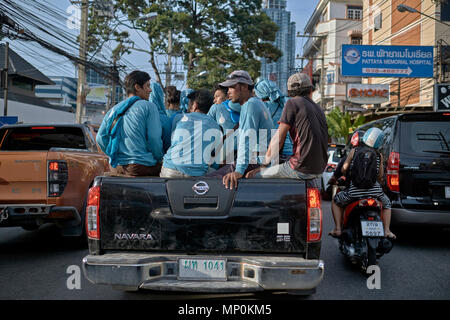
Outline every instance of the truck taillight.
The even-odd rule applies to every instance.
[[[62,195],[67,184],[68,176],[68,172],[67,165],[66,161],[62,160],[47,160],[48,168],[47,172],[48,190],[48,197],[58,197]]]
[[[307,228],[308,226],[307,241],[310,242],[315,242],[321,240],[322,232],[322,214],[320,196],[319,189],[315,188],[307,188],[307,207],[308,215]]]
[[[86,209],[86,220],[87,234],[89,238],[94,239],[100,239],[99,221],[99,217],[98,213],[100,198],[100,186],[96,186],[89,189],[87,206]]]
[[[400,160],[400,156],[398,152],[391,152],[389,156],[387,168],[387,184],[389,189],[394,192],[398,192],[400,191],[399,184],[399,174]]]

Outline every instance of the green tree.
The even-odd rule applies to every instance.
[[[365,117],[361,114],[354,120],[351,119],[351,114],[347,112],[343,113],[340,111],[339,107],[335,107],[326,117],[328,128],[328,134],[336,143],[340,143],[345,144],[347,141],[348,135],[365,122]]]
[[[262,0],[180,0],[176,1],[170,0],[113,0],[115,12],[113,19],[104,19],[91,14],[90,22],[92,26],[90,51],[97,50],[102,41],[110,40],[117,43],[117,56],[128,54],[131,50],[146,51],[150,56],[149,61],[155,73],[157,81],[162,85],[161,74],[166,70],[156,64],[156,55],[166,55],[168,51],[168,35],[170,30],[172,37],[172,56],[181,56],[188,73],[187,87],[195,88],[206,87],[210,88],[216,83],[223,80],[230,71],[238,69],[246,69],[252,77],[258,78],[261,64],[258,58],[265,58],[270,62],[275,61],[283,54],[273,45],[278,27],[261,9],[262,5]],[[138,48],[131,39],[129,33],[123,32],[114,33],[120,24],[145,32],[149,42],[149,48]],[[140,18],[152,12],[156,12],[157,16],[153,19],[144,19]],[[202,77],[197,76],[202,73],[206,75]]]

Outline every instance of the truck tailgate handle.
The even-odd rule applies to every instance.
[[[184,197],[184,204],[186,208],[186,205],[195,205],[212,207],[216,207],[218,202],[218,197]]]

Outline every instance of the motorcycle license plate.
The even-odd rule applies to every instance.
[[[384,232],[383,223],[380,221],[361,221],[362,235],[368,237],[382,237],[384,236]]]
[[[450,186],[446,186],[445,189],[445,197],[446,199],[450,199]]]

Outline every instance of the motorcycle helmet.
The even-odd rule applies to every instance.
[[[350,142],[350,143],[352,146],[353,147],[357,147],[360,143],[360,141],[363,135],[363,132],[361,131],[355,131],[351,137]]]
[[[376,128],[370,128],[364,135],[362,139],[362,142],[366,145],[375,149],[378,149],[381,145],[384,135],[383,133],[380,129]]]

